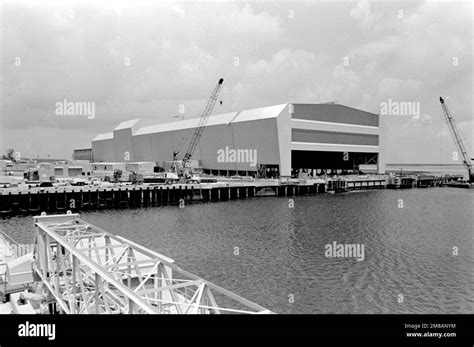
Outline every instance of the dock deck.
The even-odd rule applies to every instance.
[[[0,191],[0,216],[27,215],[37,215],[43,212],[50,213],[64,213],[69,210],[73,212],[97,210],[147,207],[188,204],[192,203],[225,201],[257,197],[278,196],[277,197],[321,194],[331,190],[338,192],[350,190],[373,189],[381,189],[386,187],[384,176],[353,179],[301,179],[267,180],[250,182],[242,181],[234,181],[215,183],[160,185],[130,185],[104,188],[94,187],[70,187],[58,189],[52,188],[21,190],[11,189]]]

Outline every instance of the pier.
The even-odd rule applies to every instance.
[[[176,206],[183,207],[188,204],[197,203],[216,202],[263,197],[289,197],[330,193],[342,193],[361,190],[376,190],[388,188],[425,188],[447,186],[450,178],[426,175],[391,176],[376,175],[372,176],[343,176],[331,178],[307,180],[291,179],[272,179],[250,182],[235,182],[231,181],[214,183],[141,185],[130,184],[113,187],[75,186],[56,188],[11,189],[0,189],[0,216],[33,215],[43,212],[50,213],[63,213],[69,210],[73,212],[97,210],[135,208],[165,206]]]
[[[340,193],[355,190],[382,189],[386,187],[386,181],[384,177],[365,179],[346,179],[310,180],[299,182],[295,180],[267,180],[263,182],[240,182],[200,184],[183,184],[147,186],[143,185],[130,185],[110,188],[96,187],[76,187],[72,186],[60,190],[52,188],[25,190],[3,190],[0,195],[0,216],[33,215],[43,212],[50,213],[62,213],[68,210],[73,212],[95,210],[167,206],[178,206],[183,207],[188,204],[203,202],[214,202],[270,196],[287,197],[307,195],[316,195],[331,192]]]
[[[80,211],[148,207],[174,205],[183,207],[188,203],[225,201],[267,196],[291,196],[320,194],[326,192],[326,183],[322,182],[310,184],[298,184],[271,182],[264,185],[254,184],[195,184],[147,186],[124,186],[117,188],[70,187],[61,191],[50,189],[29,191],[3,192],[0,196],[0,215],[6,216],[38,214],[42,212],[49,213],[71,211]]]

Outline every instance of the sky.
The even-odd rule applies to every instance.
[[[70,158],[74,148],[88,148],[96,134],[110,132],[122,121],[141,117],[143,126],[174,121],[178,115],[188,119],[198,115],[219,78],[224,78],[224,86],[214,114],[284,103],[314,103],[331,101],[379,114],[383,103],[415,103],[420,113],[404,115],[393,113],[381,115],[387,130],[387,163],[461,163],[452,152],[457,151],[441,110],[439,97],[443,95],[474,158],[473,121],[473,25],[474,5],[470,2],[320,1],[256,2],[188,2],[124,0],[92,2],[82,1],[2,1],[0,8],[1,85],[0,154],[12,147],[24,157]],[[57,102],[94,102],[94,118],[83,115],[68,116],[57,113]]]

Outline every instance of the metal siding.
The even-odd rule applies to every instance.
[[[295,142],[320,143],[337,144],[360,145],[368,145],[377,146],[379,135],[360,134],[337,132],[320,131],[314,130],[292,129],[292,141]]]
[[[111,139],[107,140],[93,141],[92,144],[94,156],[94,161],[96,162],[100,162],[115,161],[115,144],[114,139]]]
[[[135,157],[132,139],[132,132],[130,128],[126,128],[119,130],[114,130],[115,155],[117,161],[121,162],[128,161],[136,161]]]
[[[353,124],[371,126],[378,126],[378,115],[342,105],[332,104],[294,104],[294,112],[292,118],[297,119],[313,120],[318,121]]]
[[[275,118],[247,122],[243,122],[227,125],[222,125],[208,126],[204,131],[200,141],[193,155],[192,160],[201,160],[201,166],[207,169],[236,170],[249,170],[253,171],[257,168],[247,163],[222,163],[217,161],[218,154],[217,151],[226,147],[230,149],[244,149],[257,150],[257,160],[258,164],[279,164],[279,157],[276,122]],[[172,160],[172,154],[174,150],[178,149],[178,145],[183,137],[188,134],[189,129],[182,130],[163,132],[145,135],[135,136],[134,144],[139,145],[134,149],[138,152],[142,150],[146,152],[150,152],[150,139],[151,141],[151,157],[147,158],[137,155],[142,160],[151,160],[160,162]],[[189,139],[189,137],[182,147],[177,159],[182,158],[186,149]]]

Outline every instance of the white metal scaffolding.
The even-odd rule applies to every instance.
[[[168,258],[122,237],[107,232],[81,219],[78,214],[34,216],[36,230],[34,258],[34,270],[43,283],[49,296],[58,305],[58,311],[69,314],[130,314],[143,313],[166,314],[210,314],[233,313],[273,313],[263,307],[181,269]]]

